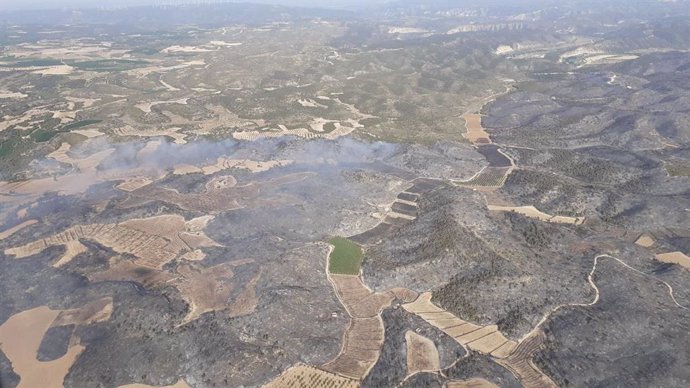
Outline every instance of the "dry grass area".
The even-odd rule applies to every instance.
[[[232,303],[228,303],[235,285],[233,268],[239,266],[252,263],[251,259],[220,264],[209,268],[198,268],[192,265],[183,265],[178,268],[179,277],[171,283],[178,288],[190,306],[190,309],[182,324],[192,321],[207,312],[229,309],[231,316],[239,316],[254,313],[258,301],[255,290],[260,274],[248,282]]]
[[[229,315],[231,317],[235,317],[247,315],[253,313],[256,309],[258,302],[258,298],[256,292],[256,288],[261,276],[261,272],[260,272],[246,284],[244,288],[238,295],[232,304],[228,309]]]
[[[51,327],[57,327],[69,325],[87,325],[100,322],[104,322],[110,319],[113,311],[113,300],[109,296],[86,304],[80,308],[60,311],[53,323]]]
[[[405,335],[407,350],[407,372],[408,376],[419,372],[432,371],[436,371],[440,370],[440,357],[437,349],[433,341],[412,331],[408,330]]]
[[[32,225],[36,224],[38,221],[34,219],[32,219],[23,222],[15,226],[0,232],[0,241],[5,239],[25,228]]]
[[[94,283],[107,281],[124,282],[134,282],[140,284],[146,288],[152,288],[169,283],[177,278],[177,276],[166,271],[148,268],[136,264],[119,256],[110,259],[110,264],[107,270],[90,274],[87,276],[90,282]]]
[[[533,206],[518,206],[520,207],[509,206],[487,205],[490,211],[498,211],[515,212],[531,218],[546,222],[555,223],[559,223],[579,225],[583,224],[586,218],[582,217],[554,216],[540,211]]]
[[[258,301],[256,293],[256,288],[261,276],[260,272],[245,284],[241,286],[234,278],[233,268],[253,263],[253,260],[240,260],[221,264],[211,267],[205,268],[193,263],[184,263],[178,266],[176,272],[155,268],[145,267],[134,263],[121,257],[111,259],[109,268],[104,271],[88,275],[88,279],[92,282],[113,281],[121,281],[136,282],[148,288],[171,286],[176,287],[189,306],[189,310],[181,325],[196,319],[205,313],[213,311],[228,311],[230,317],[236,317],[250,314],[255,311]],[[233,298],[234,290],[238,291]]]
[[[178,382],[172,385],[164,386],[153,386],[145,384],[131,384],[123,385],[116,388],[191,388],[186,382],[184,379],[180,379]]]
[[[462,135],[469,141],[474,144],[487,144],[491,143],[490,136],[485,130],[482,125],[482,116],[479,114],[466,114],[462,116],[466,123],[466,133]]]
[[[645,248],[647,248],[652,247],[655,243],[655,241],[653,237],[647,234],[643,234],[638,237],[638,239],[634,243]]]
[[[470,323],[463,320],[435,305],[431,301],[432,293],[423,293],[414,302],[402,305],[406,310],[418,316],[426,321],[433,326],[438,328],[453,338],[462,345],[474,350],[498,358],[506,357],[517,346],[516,342],[509,340],[501,333],[495,325],[485,326],[481,326]]]
[[[324,369],[353,379],[360,380],[364,378],[375,364],[379,357],[381,347],[384,341],[384,326],[381,317],[377,316],[369,318],[355,318],[351,319],[350,324],[344,335],[343,343],[340,354],[333,360],[323,366]]]
[[[499,388],[499,386],[481,378],[473,378],[468,380],[456,381],[452,381],[447,383],[446,388]]]
[[[298,364],[284,372],[269,383],[264,385],[263,388],[320,388],[324,387],[333,388],[359,388],[359,381],[344,377],[309,366],[302,364]]]
[[[522,340],[518,346],[505,358],[495,360],[511,371],[520,381],[524,388],[553,388],[557,387],[555,383],[535,366],[532,361],[534,355],[542,345],[546,337],[541,330],[532,332],[529,336]]]
[[[71,310],[52,310],[46,306],[39,307],[21,312],[12,316],[0,326],[0,348],[11,363],[13,371],[20,376],[20,382],[17,388],[62,388],[64,378],[78,357],[86,348],[79,343],[79,338],[72,334],[67,351],[62,357],[51,361],[38,361],[37,353],[46,332],[52,327],[59,327],[67,325],[85,325],[109,320],[112,312],[112,299],[106,298],[88,304],[82,308]]]
[[[198,219],[186,222],[182,216],[176,215],[165,215],[150,218],[129,220],[119,224],[98,224],[73,226],[62,232],[50,237],[31,242],[22,246],[6,249],[5,254],[21,258],[32,256],[52,246],[66,246],[66,253],[52,265],[58,267],[67,263],[78,254],[85,251],[85,247],[78,241],[82,239],[92,240],[121,254],[126,253],[136,257],[135,264],[139,266],[155,269],[160,269],[168,262],[191,250],[218,245],[199,230]],[[208,218],[203,219],[208,223]]]
[[[656,259],[662,262],[676,264],[686,268],[690,269],[690,258],[682,252],[676,251],[677,252],[672,252],[660,254],[656,254]]]

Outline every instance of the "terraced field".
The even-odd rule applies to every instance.
[[[305,365],[298,365],[289,369],[274,380],[262,387],[265,388],[318,388],[322,387],[337,388],[355,388],[359,387],[357,380],[350,379],[309,366]]]

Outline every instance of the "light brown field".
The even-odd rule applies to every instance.
[[[117,388],[191,388],[186,382],[184,379],[180,379],[178,382],[172,385],[164,386],[155,386],[143,384],[132,384],[122,385]]]
[[[74,70],[74,68],[68,65],[59,65],[55,66],[51,66],[32,71],[33,74],[48,75],[66,75],[71,74]]]
[[[557,387],[555,383],[537,367],[536,367],[532,361],[534,355],[542,345],[545,339],[543,332],[539,330],[532,333],[527,337],[521,341],[519,345],[505,358],[496,359],[497,362],[512,372],[520,381],[524,388],[553,388]]]
[[[654,245],[655,241],[653,237],[647,234],[641,234],[635,242],[635,244],[636,244],[643,247],[648,248]]]
[[[13,371],[20,376],[19,388],[58,388],[63,386],[63,381],[70,368],[85,348],[73,334],[66,352],[62,357],[51,361],[38,361],[37,354],[39,348],[45,334],[51,327],[58,327],[68,325],[84,325],[109,320],[112,312],[112,299],[106,298],[88,304],[81,309],[67,310],[52,310],[46,306],[39,307],[21,312],[10,317],[0,328],[0,348],[11,363]]]
[[[110,248],[121,254],[126,253],[137,257],[136,265],[156,269],[160,269],[168,262],[191,250],[218,245],[197,229],[195,221],[189,224],[180,215],[166,215],[143,219],[135,219],[126,221],[119,224],[98,224],[73,226],[62,232],[50,237],[32,242],[22,246],[6,249],[5,254],[23,258],[39,253],[51,246],[66,246],[68,251],[52,265],[58,267],[65,264],[86,248],[78,240],[83,239],[91,240]]]
[[[0,232],[0,241],[5,239],[25,228],[32,225],[36,224],[38,221],[34,219],[32,219],[23,222],[19,224],[4,231]]]
[[[490,136],[483,127],[481,121],[483,117],[479,114],[466,114],[462,116],[466,123],[466,133],[462,135],[469,141],[474,144],[487,144],[491,143]]]
[[[480,378],[473,378],[468,380],[458,381],[451,381],[447,383],[446,388],[499,388],[499,386],[492,383],[484,379]]]
[[[656,259],[662,262],[676,264],[686,268],[690,269],[690,257],[679,251],[675,252],[671,252],[656,255]]]
[[[383,322],[379,315],[371,318],[354,318],[350,320],[350,325],[346,331],[343,339],[343,343],[340,354],[333,360],[322,366],[324,369],[353,379],[360,380],[364,378],[375,364],[379,358],[380,350],[384,340],[384,327]]]
[[[116,185],[115,187],[119,190],[127,192],[131,192],[146,186],[154,182],[153,179],[146,177],[132,177],[134,178],[127,179],[123,182]]]
[[[508,339],[499,331],[495,325],[485,326],[474,325],[455,317],[453,322],[453,315],[431,303],[431,293],[423,293],[415,302],[402,305],[406,310],[417,315],[453,338],[462,345],[470,349],[489,355],[508,369],[516,376],[525,388],[555,388],[553,381],[536,367],[532,362],[532,358],[543,342],[544,338],[542,332],[536,332],[524,339],[519,343]]]
[[[353,275],[346,275],[330,274],[330,277],[339,298],[351,317],[356,318],[364,318],[377,316],[383,308],[388,307],[395,298],[395,296],[392,292],[380,293],[374,293],[363,284],[359,276]]]
[[[303,364],[299,364],[287,370],[270,382],[264,385],[263,388],[320,388],[324,387],[333,388],[358,388],[360,383],[356,380],[347,378],[309,366]]]
[[[433,341],[412,331],[408,330],[405,334],[407,349],[407,372],[408,376],[419,372],[430,371],[436,371],[440,370],[440,357],[437,349]]]
[[[462,345],[476,351],[496,357],[505,357],[517,344],[516,342],[509,340],[501,333],[497,329],[496,325],[485,326],[481,326],[470,323],[463,320],[435,305],[431,301],[432,293],[423,293],[414,302],[402,305],[404,309],[419,316],[433,326],[438,328],[453,338]]]
[[[337,296],[351,317],[350,324],[344,335],[340,354],[332,361],[324,365],[324,369],[358,380],[363,379],[378,360],[385,333],[383,323],[379,313],[394,300],[413,301],[417,296],[416,292],[401,288],[397,288],[381,293],[374,293],[364,285],[360,277],[353,275],[346,275],[328,274]]]
[[[0,99],[22,99],[28,97],[28,95],[20,92],[13,92],[5,90],[0,90]]]
[[[77,130],[72,130],[71,133],[75,133],[84,136],[88,138],[93,138],[103,136],[105,134],[96,129],[75,129]]]
[[[179,98],[181,99],[166,101],[143,102],[133,105],[140,110],[145,113],[151,113],[151,107],[159,105],[176,104],[187,105],[189,98]]]
[[[533,206],[521,206],[517,207],[509,206],[488,205],[489,211],[496,211],[515,212],[541,221],[553,223],[559,223],[580,225],[586,221],[584,217],[553,216],[540,211]]]

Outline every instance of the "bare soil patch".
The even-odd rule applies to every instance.
[[[180,379],[178,382],[172,385],[164,386],[155,386],[144,384],[139,384],[139,383],[123,385],[118,387],[119,388],[191,388],[186,382],[184,379]]]
[[[635,242],[635,244],[636,244],[643,247],[648,248],[654,245],[655,241],[653,237],[647,234],[641,234]]]
[[[665,263],[677,264],[683,267],[690,269],[690,258],[682,252],[678,251],[676,252],[672,252],[660,254],[656,254],[656,259]]]
[[[541,221],[553,223],[560,223],[580,225],[585,221],[585,217],[554,216],[540,211],[533,206],[524,206],[514,207],[508,206],[488,205],[488,209],[491,211],[509,211],[518,213]]]
[[[446,387],[449,388],[498,388],[500,387],[484,379],[480,378],[473,378],[468,380],[458,381],[451,381],[447,383]]]
[[[486,144],[491,143],[490,137],[483,127],[481,121],[483,117],[479,114],[465,114],[463,117],[466,123],[466,133],[462,135],[469,141],[474,144]]]
[[[407,347],[407,373],[410,375],[420,372],[440,370],[440,357],[437,349],[433,341],[412,331],[408,330],[405,334],[405,336]]]

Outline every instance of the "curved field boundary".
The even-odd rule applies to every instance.
[[[434,342],[428,338],[418,334],[408,329],[405,334],[407,354],[407,372],[408,376],[421,372],[434,372],[440,370],[440,358],[438,350]]]
[[[531,335],[521,341],[517,347],[505,359],[496,359],[497,362],[513,373],[520,381],[524,388],[554,388],[558,386],[532,362],[533,356],[541,347],[545,340],[545,336],[541,330],[533,331]]]
[[[464,347],[498,358],[502,358],[507,357],[517,345],[516,341],[511,341],[502,334],[495,325],[485,326],[481,326],[470,323],[459,318],[453,314],[437,306],[431,302],[432,293],[428,292],[419,296],[414,302],[401,305],[405,310],[418,316],[454,339]]]
[[[413,301],[418,295],[412,291],[400,288],[381,293],[375,293],[364,284],[358,275],[350,275],[332,274],[328,271],[333,247],[329,245],[329,250],[327,255],[326,274],[329,281],[332,285],[338,299],[344,307],[350,317],[350,324],[344,333],[340,353],[331,361],[321,366],[325,370],[359,381],[363,380],[379,359],[380,353],[385,337],[385,328],[381,315],[381,311],[397,298],[406,301]]]
[[[21,246],[6,249],[5,254],[14,256],[18,258],[25,258],[39,253],[52,246],[66,246],[66,251],[60,259],[53,264],[54,268],[62,266],[87,249],[79,240],[84,239],[92,240],[110,248],[119,253],[129,253],[137,258],[136,264],[155,269],[160,269],[169,261],[173,260],[181,254],[198,248],[218,245],[208,238],[196,224],[197,220],[186,221],[182,216],[159,216],[143,219],[134,219],[118,224],[98,224],[73,226],[62,232],[44,239],[37,240]]]
[[[495,325],[485,326],[476,325],[465,321],[451,313],[435,305],[431,301],[432,294],[428,292],[419,296],[416,301],[401,306],[406,310],[416,315],[453,338],[464,347],[490,356],[513,373],[526,388],[551,388],[556,386],[551,379],[538,369],[532,362],[532,357],[543,341],[538,338],[529,337],[519,343],[508,339],[501,333]]]
[[[44,336],[50,328],[71,325],[86,325],[109,320],[113,310],[113,302],[111,298],[104,298],[87,304],[80,308],[69,310],[53,310],[46,306],[41,306],[12,315],[9,319],[0,326],[0,348],[10,362],[12,369],[20,378],[18,388],[63,388],[63,381],[69,370],[86,347],[80,343],[79,337],[72,333],[66,353],[59,358],[49,361],[38,361],[37,354]]]

